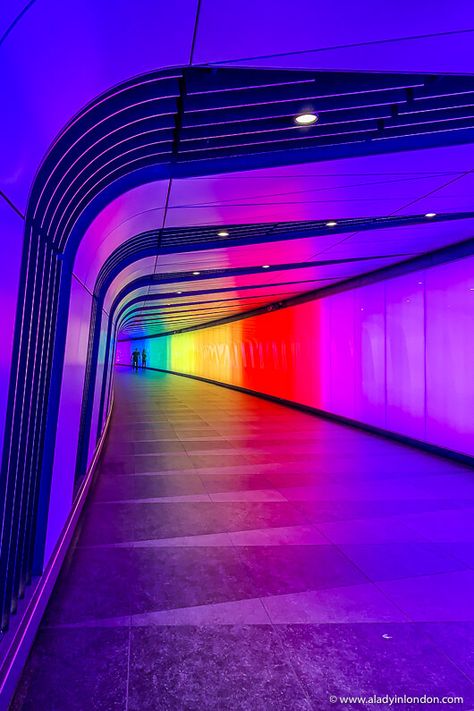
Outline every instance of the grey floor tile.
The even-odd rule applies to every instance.
[[[193,627],[137,628],[132,630],[129,706],[130,711],[146,711],[168,709],[227,711],[302,711],[312,709],[304,691],[287,659],[277,636],[270,626],[255,626],[248,627],[225,626],[200,628]]]
[[[124,711],[126,703],[129,633],[129,629],[82,629],[44,629],[39,632],[33,651],[29,659],[14,701],[10,711]]]
[[[162,709],[166,711],[279,711],[360,709],[361,703],[331,703],[329,694],[460,694],[466,699],[462,709],[474,708],[472,692],[474,567],[472,510],[474,497],[472,469],[288,408],[200,382],[146,371],[138,378],[119,371],[114,416],[99,475],[78,529],[78,538],[58,581],[16,698],[14,711],[100,711]],[[386,709],[387,705],[365,704],[365,708]]]
[[[359,624],[290,625],[277,627],[284,645],[298,675],[308,692],[314,708],[320,711],[341,708],[357,711],[361,703],[331,703],[330,696],[384,695],[431,696],[458,695],[464,697],[464,704],[456,707],[470,709],[474,704],[474,686],[458,668],[414,625],[403,623],[363,623]],[[405,703],[400,707],[407,711],[417,711],[424,706],[417,703]],[[381,711],[389,708],[388,704],[373,703],[365,706]],[[453,705],[432,705],[435,708],[457,708]]]

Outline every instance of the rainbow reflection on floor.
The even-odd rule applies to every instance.
[[[285,709],[356,708],[330,701],[330,695],[360,694],[461,695],[465,703],[441,708],[472,708],[474,704],[473,670],[474,640],[474,479],[471,469],[371,435],[237,392],[185,378],[143,371],[136,374],[122,368],[117,374],[116,405],[105,457],[84,517],[77,544],[52,599],[13,706],[15,710],[84,709]],[[422,708],[408,703],[403,709]]]

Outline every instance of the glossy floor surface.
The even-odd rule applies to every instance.
[[[432,704],[428,708],[474,709],[474,473],[471,469],[353,429],[228,389],[172,375],[121,370],[116,376],[116,404],[104,460],[84,515],[77,540],[49,606],[13,706],[33,711],[148,710],[272,710],[389,708],[388,702],[340,701],[342,695],[452,695],[464,697],[464,703]],[[428,705],[408,700],[390,708],[417,709]]]

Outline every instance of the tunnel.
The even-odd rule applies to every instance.
[[[0,10],[0,279],[2,342],[0,353],[0,524],[0,708],[15,711],[203,711],[285,711],[370,708],[474,708],[474,201],[474,105],[473,8],[465,1],[435,13],[428,3],[401,1],[395,10],[369,0],[321,5],[303,0],[294,8],[268,0],[150,2],[8,0]]]

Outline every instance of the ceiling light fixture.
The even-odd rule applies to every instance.
[[[313,113],[304,113],[295,117],[295,122],[299,125],[304,126],[308,126],[313,124],[318,121],[318,116]]]
[[[337,225],[337,222],[335,221],[330,221],[326,223],[326,226],[329,227],[333,227]]]
[[[436,213],[432,212],[428,212],[430,213],[426,213],[425,216],[427,218],[431,218],[436,217]]]
[[[194,275],[196,276],[200,274],[200,271],[193,271],[193,275]]]
[[[217,236],[222,237],[227,237],[229,236],[229,232],[225,230],[220,230],[222,231],[217,232]]]
[[[262,265],[263,270],[264,269],[266,269],[270,268],[270,265]]]
[[[179,294],[182,294],[182,291],[178,291],[175,293]]]

